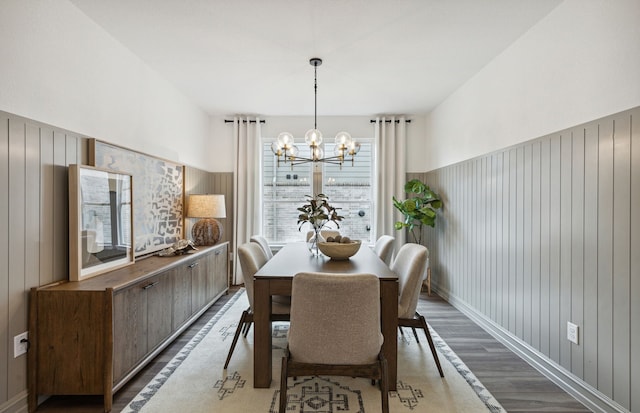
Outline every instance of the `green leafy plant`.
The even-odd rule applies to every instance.
[[[425,184],[416,178],[406,183],[404,189],[406,193],[411,196],[405,200],[400,201],[393,197],[394,207],[400,211],[404,216],[404,220],[396,222],[394,226],[396,230],[402,230],[407,228],[411,234],[415,243],[421,244],[422,240],[422,230],[424,225],[434,227],[437,214],[436,210],[442,208],[442,202],[439,195],[434,192]]]
[[[338,214],[338,208],[332,207],[329,203],[329,198],[323,194],[318,194],[314,196],[306,195],[307,203],[296,209],[302,213],[300,213],[298,219],[299,230],[301,230],[303,225],[307,223],[311,224],[314,230],[318,231],[330,222],[334,222],[339,229],[339,223],[344,217]]]

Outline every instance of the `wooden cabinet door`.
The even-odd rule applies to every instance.
[[[189,265],[181,265],[171,271],[172,275],[171,274],[173,289],[173,303],[172,326],[175,331],[191,316],[192,302],[192,281],[191,272],[188,266]]]
[[[171,299],[173,290],[172,279],[174,270],[170,270],[153,278],[151,283],[146,286],[147,302],[147,351],[150,352],[167,337],[172,333],[172,310]]]
[[[197,259],[189,265],[192,277],[192,313],[199,311],[208,301],[207,281],[209,270],[209,262],[208,257],[212,254],[208,254],[207,256]]]
[[[126,289],[114,293],[113,302],[113,364],[114,370],[113,379],[115,383],[124,377],[147,353],[147,296],[145,288],[150,282],[144,281]]]
[[[223,245],[213,253],[214,259],[214,267],[212,273],[213,280],[213,285],[212,298],[221,292],[228,288],[228,249],[227,245]]]

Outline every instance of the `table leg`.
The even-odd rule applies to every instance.
[[[272,351],[271,336],[272,338],[270,317],[271,307],[271,300],[269,280],[259,279],[254,280],[254,385],[255,388],[266,388],[270,387],[272,376]]]
[[[397,332],[398,310],[398,284],[397,280],[381,280],[381,322],[382,333],[384,337],[383,352],[388,364],[388,375],[389,391],[395,391],[397,387]]]

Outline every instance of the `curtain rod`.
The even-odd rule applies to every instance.
[[[225,123],[232,123],[235,121],[233,120],[229,120],[225,119],[224,122]],[[249,120],[248,122],[251,123],[256,123],[256,120]],[[262,124],[263,124],[267,121],[263,120],[258,121]],[[247,119],[242,121],[243,123],[247,123]]]
[[[371,118],[370,123],[374,123],[378,121],[377,120]],[[387,123],[391,123],[393,121],[389,119],[388,119],[383,122]],[[404,122],[408,123],[411,123],[411,120],[409,119]],[[399,123],[401,121],[399,120],[395,120],[395,123]]]
[[[233,120],[229,120],[225,119],[224,122],[225,123],[232,123],[235,121]],[[393,121],[389,119],[388,119],[384,121],[386,122],[384,123],[390,123]],[[251,123],[256,123],[256,120],[249,120],[248,122]],[[262,124],[267,123],[265,122],[267,121],[263,120],[258,121]],[[375,123],[376,121],[375,119],[371,119],[370,122],[371,123]],[[411,123],[411,120],[409,119],[404,122],[408,123]],[[395,123],[399,123],[401,121],[399,120],[395,120]],[[247,123],[247,121],[248,120],[243,120],[243,123]]]

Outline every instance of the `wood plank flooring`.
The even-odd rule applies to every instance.
[[[431,325],[504,407],[509,412],[588,412],[591,411],[543,376],[452,306],[434,294],[430,297],[422,293],[419,304],[419,310]],[[237,290],[237,286],[220,299],[189,328],[114,396],[113,412],[120,412],[129,402],[206,323]],[[102,412],[102,398],[91,396],[56,396],[50,398],[38,407],[37,413],[95,413]],[[421,344],[426,345],[426,341],[421,339]],[[219,350],[227,352],[227,348]]]

